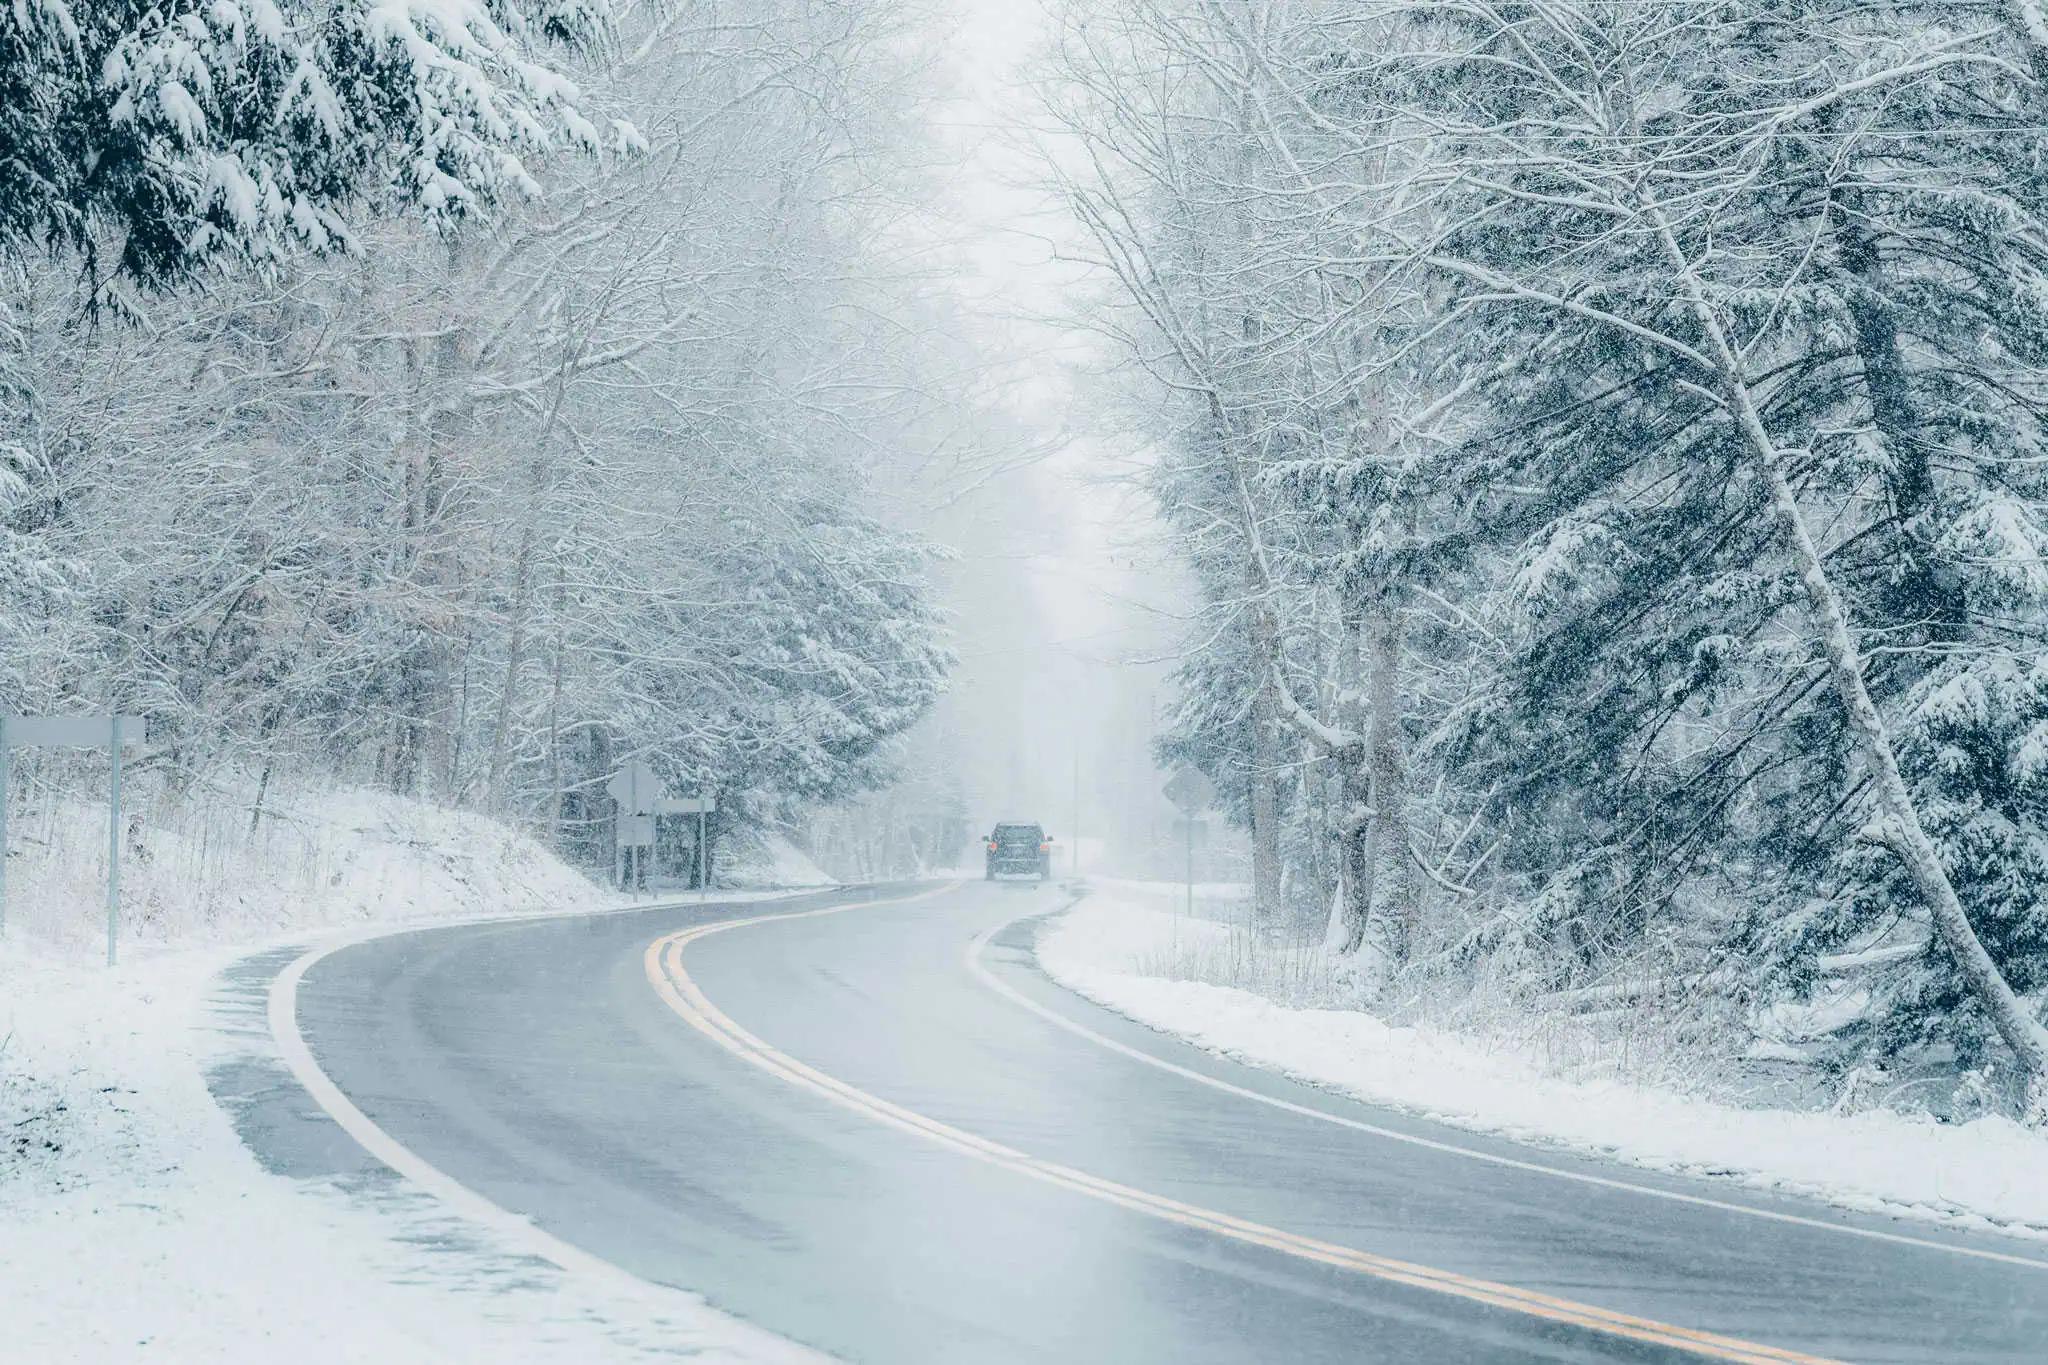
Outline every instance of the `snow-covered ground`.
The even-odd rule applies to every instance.
[[[538,1260],[516,1239],[468,1224],[422,1194],[376,1198],[264,1171],[208,1088],[208,1073],[269,1054],[268,1033],[225,1015],[221,973],[253,948],[319,938],[308,930],[606,907],[618,903],[529,839],[486,820],[370,793],[345,792],[301,802],[270,841],[237,842],[226,829],[150,833],[143,858],[123,863],[134,908],[119,968],[99,966],[101,901],[84,834],[72,840],[55,827],[14,861],[16,914],[0,950],[0,1359],[29,1361],[218,1361],[284,1358],[307,1362],[562,1361],[661,1359],[765,1360],[805,1358],[798,1349],[681,1294],[616,1277],[570,1274]],[[104,811],[72,810],[74,828],[104,833]]]
[[[809,855],[778,833],[761,837],[739,855],[727,860],[724,872],[732,879],[747,887],[794,889],[824,887],[837,884],[835,879],[820,868]]]
[[[384,793],[346,788],[265,803],[265,816],[252,832],[248,807],[240,801],[194,799],[166,810],[140,805],[123,843],[121,933],[122,951],[257,943],[285,932],[499,913],[524,913],[606,902],[607,895],[531,838],[478,814],[448,810]],[[29,818],[15,818],[10,834],[6,951],[89,961],[105,951],[106,807],[63,802],[38,804]]]
[[[1845,1114],[1734,1107],[1708,1098],[1609,1079],[1577,1079],[1548,1072],[1540,1055],[1432,1029],[1394,1026],[1358,1010],[1286,1007],[1250,990],[1181,978],[1176,964],[1227,961],[1236,937],[1228,924],[1136,904],[1125,894],[1095,894],[1046,928],[1038,943],[1039,960],[1056,980],[1100,1004],[1213,1051],[1365,1099],[1472,1129],[1591,1152],[1652,1169],[1715,1176],[1864,1209],[2048,1238],[2048,1138],[1997,1116],[1954,1125],[1880,1110]]]
[[[1198,918],[1235,921],[1242,918],[1249,892],[1248,884],[1241,882],[1195,882],[1192,886],[1176,881],[1152,881],[1091,875],[1087,880],[1093,893],[1103,899],[1137,907],[1171,913],[1186,911],[1191,903],[1193,914]]]

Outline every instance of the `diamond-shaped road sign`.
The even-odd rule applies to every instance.
[[[617,803],[620,813],[627,815],[649,815],[654,812],[656,803],[664,794],[660,781],[652,768],[644,761],[635,759],[629,762],[608,781],[606,790]]]
[[[1164,794],[1185,814],[1191,816],[1209,808],[1213,803],[1217,793],[1209,779],[1193,766],[1181,765],[1164,786]]]

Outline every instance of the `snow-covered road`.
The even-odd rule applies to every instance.
[[[1338,1097],[1192,1049],[1070,995],[1042,976],[1031,951],[1036,919],[1063,902],[1050,888],[977,885],[829,895],[802,906],[695,910],[425,930],[348,947],[310,965],[298,987],[296,1019],[322,1070],[383,1134],[476,1195],[628,1274],[689,1291],[782,1337],[853,1360],[1175,1360],[1804,1358],[2037,1360],[2048,1347],[2048,1267],[2035,1244],[1897,1224],[1881,1218],[1518,1146]],[[243,1133],[275,1163],[321,1161],[326,1135],[254,1121],[244,1109]]]

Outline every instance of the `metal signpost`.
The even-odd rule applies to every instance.
[[[707,898],[708,890],[708,858],[707,815],[716,809],[715,798],[700,795],[696,797],[662,798],[655,803],[655,814],[660,815],[681,815],[694,814],[699,818],[696,845],[697,877],[700,902]]]
[[[122,754],[124,747],[141,745],[147,738],[146,718],[135,715],[104,714],[79,716],[0,716],[0,933],[5,928],[8,789],[11,751],[14,747],[107,747],[110,754],[107,921],[107,966],[117,964],[120,873]]]
[[[1213,784],[1198,770],[1188,765],[1181,765],[1173,774],[1164,787],[1164,793],[1182,813],[1186,842],[1185,874],[1186,878],[1186,912],[1192,919],[1193,905],[1193,859],[1195,816],[1213,804],[1216,794]]]

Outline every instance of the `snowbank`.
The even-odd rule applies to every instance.
[[[130,929],[117,970],[99,964],[103,866],[84,851],[104,838],[104,811],[65,807],[16,847],[15,914],[0,949],[0,1308],[6,1359],[75,1361],[291,1359],[312,1362],[656,1360],[683,1354],[727,1361],[805,1358],[797,1349],[674,1291],[565,1275],[418,1194],[375,1198],[265,1172],[206,1085],[209,1070],[271,1057],[268,1031],[222,1006],[236,988],[261,997],[263,980],[231,989],[222,974],[253,943],[335,926],[558,911],[619,903],[529,839],[486,820],[373,793],[343,792],[301,803],[249,840],[246,807],[226,821],[197,818],[132,839],[124,862]]]
[[[713,881],[725,876],[744,886],[783,889],[817,888],[838,885],[837,880],[825,872],[805,853],[784,836],[769,834],[758,838],[754,845],[726,858],[726,868]]]
[[[1189,901],[1189,889],[1184,882],[1154,881],[1091,876],[1087,880],[1091,890],[1106,900],[1150,910],[1172,913],[1183,912]],[[1242,882],[1195,882],[1191,888],[1194,917],[1235,922],[1244,918],[1250,897],[1249,885]]]
[[[1394,1026],[1357,1010],[1290,1008],[1243,989],[1161,977],[1162,965],[1226,940],[1229,927],[1154,911],[1113,898],[1090,898],[1044,930],[1037,947],[1046,971],[1070,989],[1155,1028],[1181,1035],[1201,1047],[1372,1101],[1472,1129],[1575,1148],[1653,1169],[1730,1178],[1752,1186],[1821,1198],[1844,1206],[2048,1237],[2048,1139],[2001,1117],[1950,1125],[1884,1112],[1841,1114],[1736,1108],[1694,1096],[1613,1081],[1578,1081],[1545,1074],[1534,1055],[1481,1047],[1455,1034]]]
[[[723,1362],[796,1358],[795,1350],[680,1293],[632,1295],[561,1274],[448,1219],[428,1200],[370,1203],[262,1171],[205,1085],[206,1068],[232,1056],[232,1045],[208,1023],[207,998],[231,950],[163,954],[116,970],[0,956],[0,1037],[13,1032],[0,1069],[0,1353],[16,1361],[209,1361],[289,1359],[314,1365],[491,1359],[566,1365],[598,1360],[667,1360],[694,1351]]]
[[[386,793],[342,788],[284,803],[272,801],[252,832],[248,807],[238,801],[196,799],[167,812],[144,809],[126,833],[122,863],[122,951],[254,942],[284,933],[361,924],[541,912],[617,901],[529,837],[479,814],[447,810]],[[14,822],[5,950],[59,955],[84,961],[104,952],[106,808],[58,802]]]

